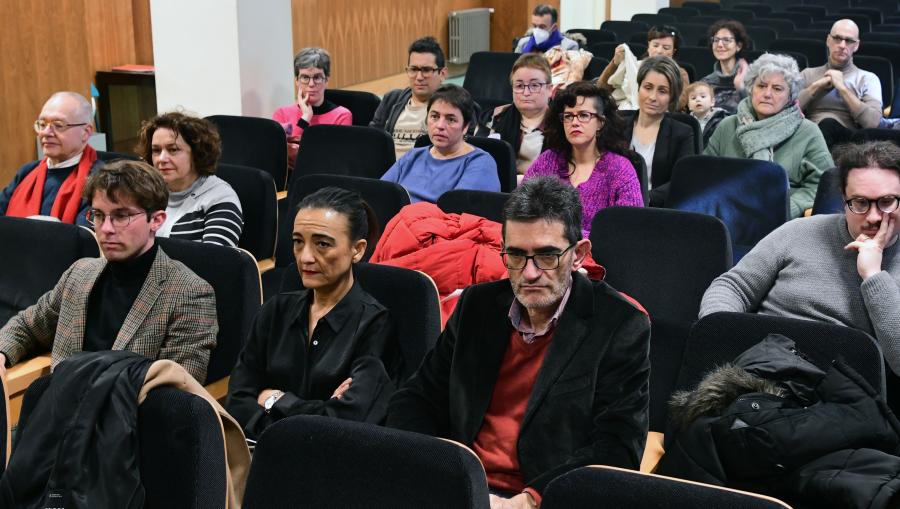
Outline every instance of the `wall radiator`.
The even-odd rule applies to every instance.
[[[493,12],[493,8],[476,8],[449,12],[449,62],[457,64],[468,63],[472,54],[476,52],[490,50],[490,16]]]

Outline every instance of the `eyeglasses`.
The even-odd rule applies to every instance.
[[[598,114],[593,112],[581,111],[576,114],[574,113],[562,113],[559,117],[561,121],[565,124],[571,124],[576,117],[580,123],[585,123],[590,122],[592,118],[602,119],[603,117]]]
[[[48,122],[40,119],[35,121],[33,125],[35,132],[39,134],[48,127],[50,127],[52,131],[59,133],[63,132],[72,127],[83,126],[87,125],[87,123],[67,123],[60,120],[56,120]]]
[[[298,75],[297,78],[301,84],[309,84],[311,80],[315,84],[321,84],[327,81],[328,77],[322,74],[319,74],[314,76],[302,75]]]
[[[103,225],[108,216],[113,226],[114,227],[120,229],[125,228],[130,225],[133,217],[145,214],[147,213],[145,211],[135,212],[136,213],[118,212],[114,213],[107,216],[104,212],[94,209],[89,209],[86,213],[86,219],[92,226],[97,227]]]
[[[710,44],[714,45],[721,42],[724,46],[729,46],[735,42],[735,39],[732,37],[710,37]]]
[[[407,74],[409,78],[416,77],[420,72],[424,78],[430,77],[441,69],[437,67],[425,67],[409,66],[405,69]]]
[[[561,257],[574,247],[577,244],[573,244],[564,250],[558,253],[542,253],[531,255],[527,255],[515,253],[511,253],[504,251],[500,253],[504,264],[508,269],[515,270],[520,270],[526,267],[528,260],[532,260],[537,269],[544,270],[554,270],[559,267]]]
[[[900,196],[892,195],[888,195],[875,199],[870,199],[859,197],[849,199],[844,202],[851,212],[862,215],[868,213],[873,202],[881,212],[888,213],[895,211],[900,203]]]
[[[840,44],[842,41],[848,45],[852,45],[858,43],[858,39],[849,38],[840,36],[839,35],[829,34],[829,36],[836,44]]]
[[[548,83],[541,83],[533,82],[528,84],[522,83],[517,83],[512,86],[514,93],[520,94],[524,93],[526,89],[530,91],[533,94],[539,93],[542,89]]]

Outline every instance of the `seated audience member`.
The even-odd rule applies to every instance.
[[[456,440],[472,448],[484,465],[491,491],[491,507],[536,507],[547,484],[557,476],[583,465],[602,464],[637,470],[648,430],[649,320],[646,314],[606,283],[588,279],[578,272],[590,252],[590,241],[581,237],[581,207],[575,190],[553,178],[527,180],[513,192],[504,209],[502,257],[510,279],[470,286],[464,291],[434,349],[427,354],[416,372],[390,401],[387,426]]]
[[[214,175],[221,149],[219,136],[215,125],[207,120],[170,111],[144,123],[139,134],[138,151],[146,161],[150,161],[163,177],[169,190],[165,221],[155,235],[162,237],[170,237],[234,247],[238,244],[243,228],[242,208],[236,193],[228,183]]]
[[[180,262],[171,260],[155,242],[155,234],[165,221],[168,191],[160,173],[144,162],[124,160],[106,164],[86,181],[82,196],[90,202],[88,219],[93,225],[103,257],[78,259],[63,275],[55,287],[39,298],[37,302],[10,319],[0,331],[0,373],[29,355],[47,349],[52,350],[52,367],[78,351],[129,350],[154,359],[167,359],[177,362],[201,383],[205,381],[210,352],[216,346],[217,324],[214,292],[208,283],[197,276]]]
[[[703,146],[707,145],[713,133],[718,125],[728,114],[722,109],[714,105],[714,94],[712,86],[700,80],[689,85],[684,95],[687,97],[687,104],[691,115],[699,122],[702,132],[703,142]]]
[[[518,174],[523,175],[536,157],[540,154],[544,140],[543,131],[551,94],[551,70],[545,58],[535,54],[524,54],[514,63],[510,77],[513,94],[513,104],[500,106],[494,110],[485,125],[475,135],[499,138],[509,143],[517,153],[516,165]]]
[[[844,145],[839,149],[837,160],[841,190],[846,201],[844,214],[819,215],[788,222],[760,241],[733,269],[714,280],[702,299],[700,317],[719,311],[751,312],[831,322],[863,330],[877,339],[892,370],[900,375],[900,258],[897,254],[898,220],[898,200],[900,196],[900,148],[889,142],[872,142],[860,145]]]
[[[652,57],[643,61],[637,75],[639,86],[639,109],[636,113],[630,112],[622,112],[626,125],[625,138],[630,140],[631,148],[643,157],[647,170],[647,180],[650,188],[650,205],[659,207],[664,205],[673,168],[678,159],[695,153],[693,128],[670,117],[665,113],[675,110],[676,102],[681,95],[683,84],[677,64],[670,57]]]
[[[747,95],[744,76],[748,66],[747,62],[742,56],[742,51],[748,47],[750,40],[742,23],[735,20],[720,20],[712,25],[709,31],[711,49],[717,62],[714,66],[713,72],[701,79],[713,87],[715,98],[715,106],[723,109],[730,114],[735,113],[739,102]]]
[[[474,120],[475,114],[474,102],[466,90],[456,85],[442,85],[430,98],[427,105],[427,116],[428,136],[433,145],[413,149],[400,158],[380,179],[398,183],[408,191],[412,203],[423,201],[434,203],[445,192],[456,189],[467,189],[500,192],[500,186],[496,163],[488,153],[465,142],[464,136]]]
[[[613,59],[596,80],[597,84],[611,92],[620,109],[635,109],[639,108],[637,73],[644,60],[636,60],[627,45],[623,43],[616,48]],[[648,47],[647,52],[642,58],[667,57],[674,59],[681,44],[681,36],[675,27],[665,25],[651,27],[647,34]],[[683,83],[687,83],[689,79],[687,71],[679,66],[678,69]],[[683,98],[679,97],[673,102],[678,105],[678,110],[683,109],[684,105]]]
[[[377,424],[385,418],[388,401],[394,389],[393,380],[399,361],[391,320],[387,310],[355,281],[351,266],[362,259],[367,247],[367,237],[374,224],[374,214],[356,192],[330,187],[318,191],[304,198],[298,206],[293,227],[293,246],[295,259],[305,289],[281,294],[267,301],[255,318],[247,342],[230,377],[227,409],[241,424],[250,438],[257,438],[267,426],[284,417],[301,414],[324,415]]]
[[[798,97],[800,106],[810,120],[819,124],[829,146],[840,141],[849,141],[853,128],[878,128],[882,118],[882,88],[878,77],[873,73],[859,69],[853,62],[853,55],[860,47],[860,36],[858,27],[852,20],[844,19],[834,23],[826,40],[828,59],[824,66],[804,69],[801,74],[804,87]]]
[[[544,52],[559,45],[563,51],[579,49],[577,42],[562,35],[558,25],[558,12],[554,7],[544,4],[538,4],[532,12],[531,21],[531,27],[524,37],[520,38],[514,51],[517,53]]]
[[[593,217],[599,209],[614,206],[644,206],[642,192],[635,168],[626,156],[629,152],[627,140],[624,136],[625,125],[608,93],[593,83],[577,82],[559,93],[551,104],[545,134],[547,150],[540,154],[526,173],[524,180],[545,176],[552,176],[577,189],[583,210],[581,229],[584,237],[588,237]]]
[[[795,218],[802,216],[805,210],[812,207],[821,173],[834,165],[822,134],[817,126],[804,118],[795,100],[799,91],[800,77],[796,62],[789,56],[774,54],[764,54],[750,65],[745,76],[745,87],[751,94],[739,103],[736,114],[721,121],[704,152],[708,155],[729,157],[748,158],[775,162],[784,168],[787,173],[790,189],[790,215]]]
[[[45,157],[40,160],[27,163],[18,170],[10,184],[0,192],[0,215],[23,217],[40,215],[54,217],[65,223],[87,225],[85,217],[89,204],[82,199],[82,189],[89,174],[102,164],[93,148],[88,145],[88,140],[93,132],[91,103],[80,94],[66,91],[53,94],[44,105],[38,119],[33,124]]]
[[[441,85],[447,74],[444,54],[440,46],[433,37],[423,37],[413,42],[409,48],[406,72],[409,79],[409,88],[393,90],[384,95],[369,125],[384,130],[390,134],[394,141],[397,160],[414,147],[416,139],[427,132],[426,121],[426,107],[432,95]]]
[[[352,125],[352,114],[348,109],[326,100],[325,93],[330,75],[331,59],[329,53],[322,48],[310,47],[299,51],[294,59],[295,86],[297,99],[296,103],[278,108],[273,115],[273,119],[281,124],[287,135],[292,162],[296,154],[303,131],[309,126],[323,124]]]

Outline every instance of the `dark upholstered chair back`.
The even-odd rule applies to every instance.
[[[602,23],[600,27],[603,30],[614,32],[617,37],[617,42],[627,42],[632,34],[640,32],[647,32],[651,26],[645,22],[637,21],[625,21],[607,20]]]
[[[246,251],[207,243],[192,242],[179,239],[161,238],[157,240],[160,247],[171,258],[181,262],[212,286],[215,293],[217,317],[219,329],[216,348],[212,351],[206,380],[200,383],[209,384],[230,375],[249,332],[251,322],[261,305],[261,295],[259,271],[256,262]]]
[[[791,509],[788,505],[776,499],[755,494],[667,477],[604,466],[590,466],[576,469],[560,476],[550,483],[543,494],[542,509],[564,509],[602,507],[610,509],[687,509],[710,508],[749,509]]]
[[[476,190],[453,190],[445,193],[438,198],[437,205],[443,212],[460,214],[466,213],[482,217],[495,222],[502,223],[503,208],[510,195],[506,193],[491,192]]]
[[[92,233],[87,229],[73,225],[47,221],[12,217],[0,217],[0,271],[0,327],[20,311],[37,302],[38,298],[56,285],[61,276],[76,260],[86,257],[99,257],[99,250]]]
[[[823,214],[842,213],[845,206],[836,168],[832,168],[825,171],[820,178],[816,194],[812,211],[812,215]]]
[[[381,100],[378,96],[369,92],[333,89],[326,89],[325,94],[325,98],[330,101],[351,111],[354,126],[368,126],[380,104]]]
[[[330,125],[316,125],[308,128],[303,132],[291,182],[299,177],[315,174],[344,175],[379,179],[396,161],[393,141],[388,133],[381,129],[358,126]]]
[[[462,85],[481,106],[485,107],[483,99],[501,100],[503,104],[512,103],[512,90],[509,79],[510,73],[515,62],[521,55],[513,52],[498,52],[483,51],[473,53],[470,58],[467,71]]]
[[[284,130],[279,123],[271,119],[225,115],[214,115],[205,118],[217,126],[222,145],[222,152],[219,162],[229,164],[248,166],[260,169],[271,175],[279,192],[286,188],[288,157],[286,139]]]
[[[419,434],[320,416],[295,416],[276,422],[263,433],[255,449],[242,508],[251,509],[326,507],[361,507],[401,509],[430,507],[475,508],[489,508],[489,498],[485,473],[478,458],[471,451],[451,442]]]
[[[414,373],[426,353],[434,347],[441,330],[440,304],[436,287],[429,277],[418,271],[378,264],[360,263],[353,266],[354,275],[364,290],[371,295],[390,311],[403,361],[400,379],[404,380]],[[280,292],[302,289],[302,283],[296,265],[283,268]]]
[[[271,175],[261,170],[252,167],[220,163],[217,168],[216,175],[228,183],[236,192],[241,203],[244,223],[241,237],[238,246],[250,252],[258,261],[274,257],[278,218],[276,188]]]
[[[789,216],[788,182],[785,170],[776,163],[749,159],[719,157],[701,155],[684,157],[675,163],[666,204],[669,208],[708,214],[719,218],[727,225],[732,242],[732,252],[735,263],[760,240],[787,220]]]

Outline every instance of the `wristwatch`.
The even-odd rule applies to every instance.
[[[284,394],[282,391],[277,391],[270,395],[264,402],[264,409],[267,414],[269,413],[274,405]]]

